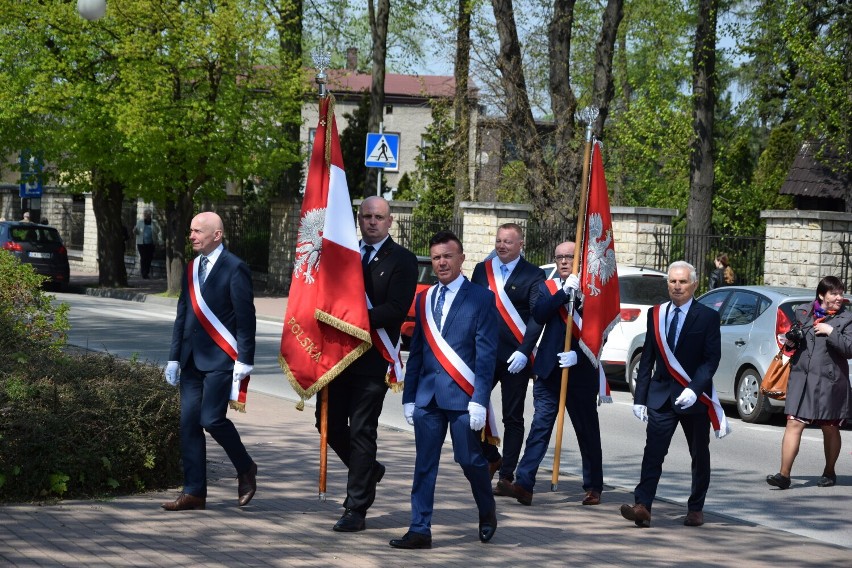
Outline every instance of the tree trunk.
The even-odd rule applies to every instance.
[[[177,295],[181,292],[182,281],[187,260],[185,254],[187,242],[187,237],[194,210],[192,196],[193,192],[186,190],[180,194],[180,201],[167,201],[166,206],[166,227],[163,228],[165,236],[167,275],[167,294],[172,295]]]
[[[690,169],[690,192],[687,210],[687,238],[685,250],[686,260],[695,266],[699,273],[699,278],[703,278],[704,266],[709,253],[707,239],[698,236],[709,234],[711,226],[714,173],[713,140],[715,92],[715,55],[718,0],[698,0],[698,16],[693,57],[693,125],[694,137],[691,150]]]
[[[459,0],[458,7],[458,16],[457,43],[454,74],[455,74],[455,99],[454,103],[455,123],[455,151],[454,155],[455,185],[454,211],[458,211],[458,206],[461,201],[474,199],[470,189],[469,165],[470,161],[469,142],[470,132],[470,102],[468,94],[468,82],[470,63],[470,51],[471,43],[470,39],[471,9],[470,0]]]
[[[93,190],[92,197],[98,237],[97,246],[99,282],[99,286],[110,287],[127,287],[127,276],[124,258],[124,233],[122,225],[122,206],[124,197],[123,188],[121,184],[110,179],[99,170],[95,169],[92,173],[92,184]]]
[[[370,112],[368,126],[368,132],[378,132],[380,124],[383,120],[387,45],[388,23],[390,8],[390,0],[378,0],[378,5],[376,9],[375,0],[369,0],[368,7],[372,39],[372,79],[370,95]],[[378,184],[378,168],[368,168],[365,183],[365,196],[374,195]]]
[[[554,170],[555,174],[554,193],[550,198],[551,202],[562,203],[562,217],[570,217],[569,211],[575,211],[578,198],[579,177],[577,173],[582,152],[576,152],[575,129],[575,114],[577,101],[570,83],[570,61],[573,15],[575,0],[555,0],[553,14],[548,30],[549,48],[549,70],[551,105],[555,123],[554,142]]]
[[[528,169],[527,188],[531,201],[537,212],[552,211],[553,202],[548,169],[544,159],[542,144],[537,131],[528,96],[520,45],[515,20],[512,0],[491,0],[500,44],[497,65],[501,75],[501,83],[505,92],[506,112],[509,136],[515,143],[520,158]]]

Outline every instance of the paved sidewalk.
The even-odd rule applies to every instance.
[[[434,517],[432,550],[404,551],[389,548],[388,541],[405,533],[409,520],[409,499],[414,458],[413,439],[409,433],[379,427],[379,459],[388,467],[363,533],[339,534],[330,529],[344,510],[339,506],[345,494],[345,470],[330,450],[327,501],[317,500],[318,440],[311,409],[299,413],[291,401],[250,392],[247,414],[231,413],[252,456],[259,466],[258,491],[250,506],[237,508],[235,475],[222,449],[211,440],[208,444],[209,495],[207,511],[165,512],[158,505],[173,498],[179,489],[97,501],[67,501],[46,505],[10,505],[0,507],[0,564],[7,566],[410,566],[421,565],[458,566],[675,566],[850,566],[848,549],[708,513],[701,528],[684,527],[685,506],[664,502],[655,503],[651,529],[640,529],[620,517],[619,504],[633,502],[629,492],[607,488],[600,506],[584,507],[579,504],[583,491],[577,478],[562,477],[558,492],[550,492],[550,472],[542,472],[531,508],[506,498],[498,498],[498,530],[492,542],[482,545],[476,536],[477,514],[469,488],[446,443],[439,474]],[[283,298],[265,309],[281,308]]]

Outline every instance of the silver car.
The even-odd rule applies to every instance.
[[[800,310],[810,310],[816,291],[805,288],[762,286],[729,286],[713,290],[699,297],[697,301],[719,312],[721,323],[721,344],[722,354],[719,367],[712,380],[721,402],[735,404],[739,415],[746,422],[766,422],[772,413],[783,411],[784,402],[764,397],[760,392],[761,380],[774,355],[778,352],[785,333],[790,329],[795,313]],[[625,374],[632,393],[635,389],[635,381],[646,333],[642,333],[634,339],[629,348],[629,361]]]

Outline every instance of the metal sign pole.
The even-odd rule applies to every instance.
[[[377,183],[377,191],[376,195],[381,197],[381,186],[382,180],[383,168],[378,168]],[[383,132],[383,120],[379,126],[379,134],[381,135]]]

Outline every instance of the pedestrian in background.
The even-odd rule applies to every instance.
[[[719,287],[733,285],[736,279],[734,271],[729,265],[728,254],[723,253],[716,256],[714,263],[716,267],[709,277],[708,289],[712,290]]]
[[[158,224],[152,217],[152,210],[146,209],[143,214],[143,218],[139,219],[134,229],[134,233],[136,236],[136,242],[140,260],[140,271],[143,279],[148,279],[150,276],[150,270],[156,246],[160,245],[162,241],[162,236],[160,228]]]
[[[842,441],[840,429],[852,416],[852,389],[850,385],[848,360],[852,355],[852,312],[843,305],[845,286],[838,277],[828,276],[819,281],[816,291],[816,298],[810,309],[798,311],[792,330],[787,335],[785,350],[795,350],[789,363],[791,367],[785,405],[787,420],[781,447],[781,471],[766,478],[768,484],[784,490],[790,487],[792,466],[798,453],[803,432],[807,425],[819,426],[823,432],[825,464],[818,486],[829,487],[837,484],[835,466],[840,454]]]

